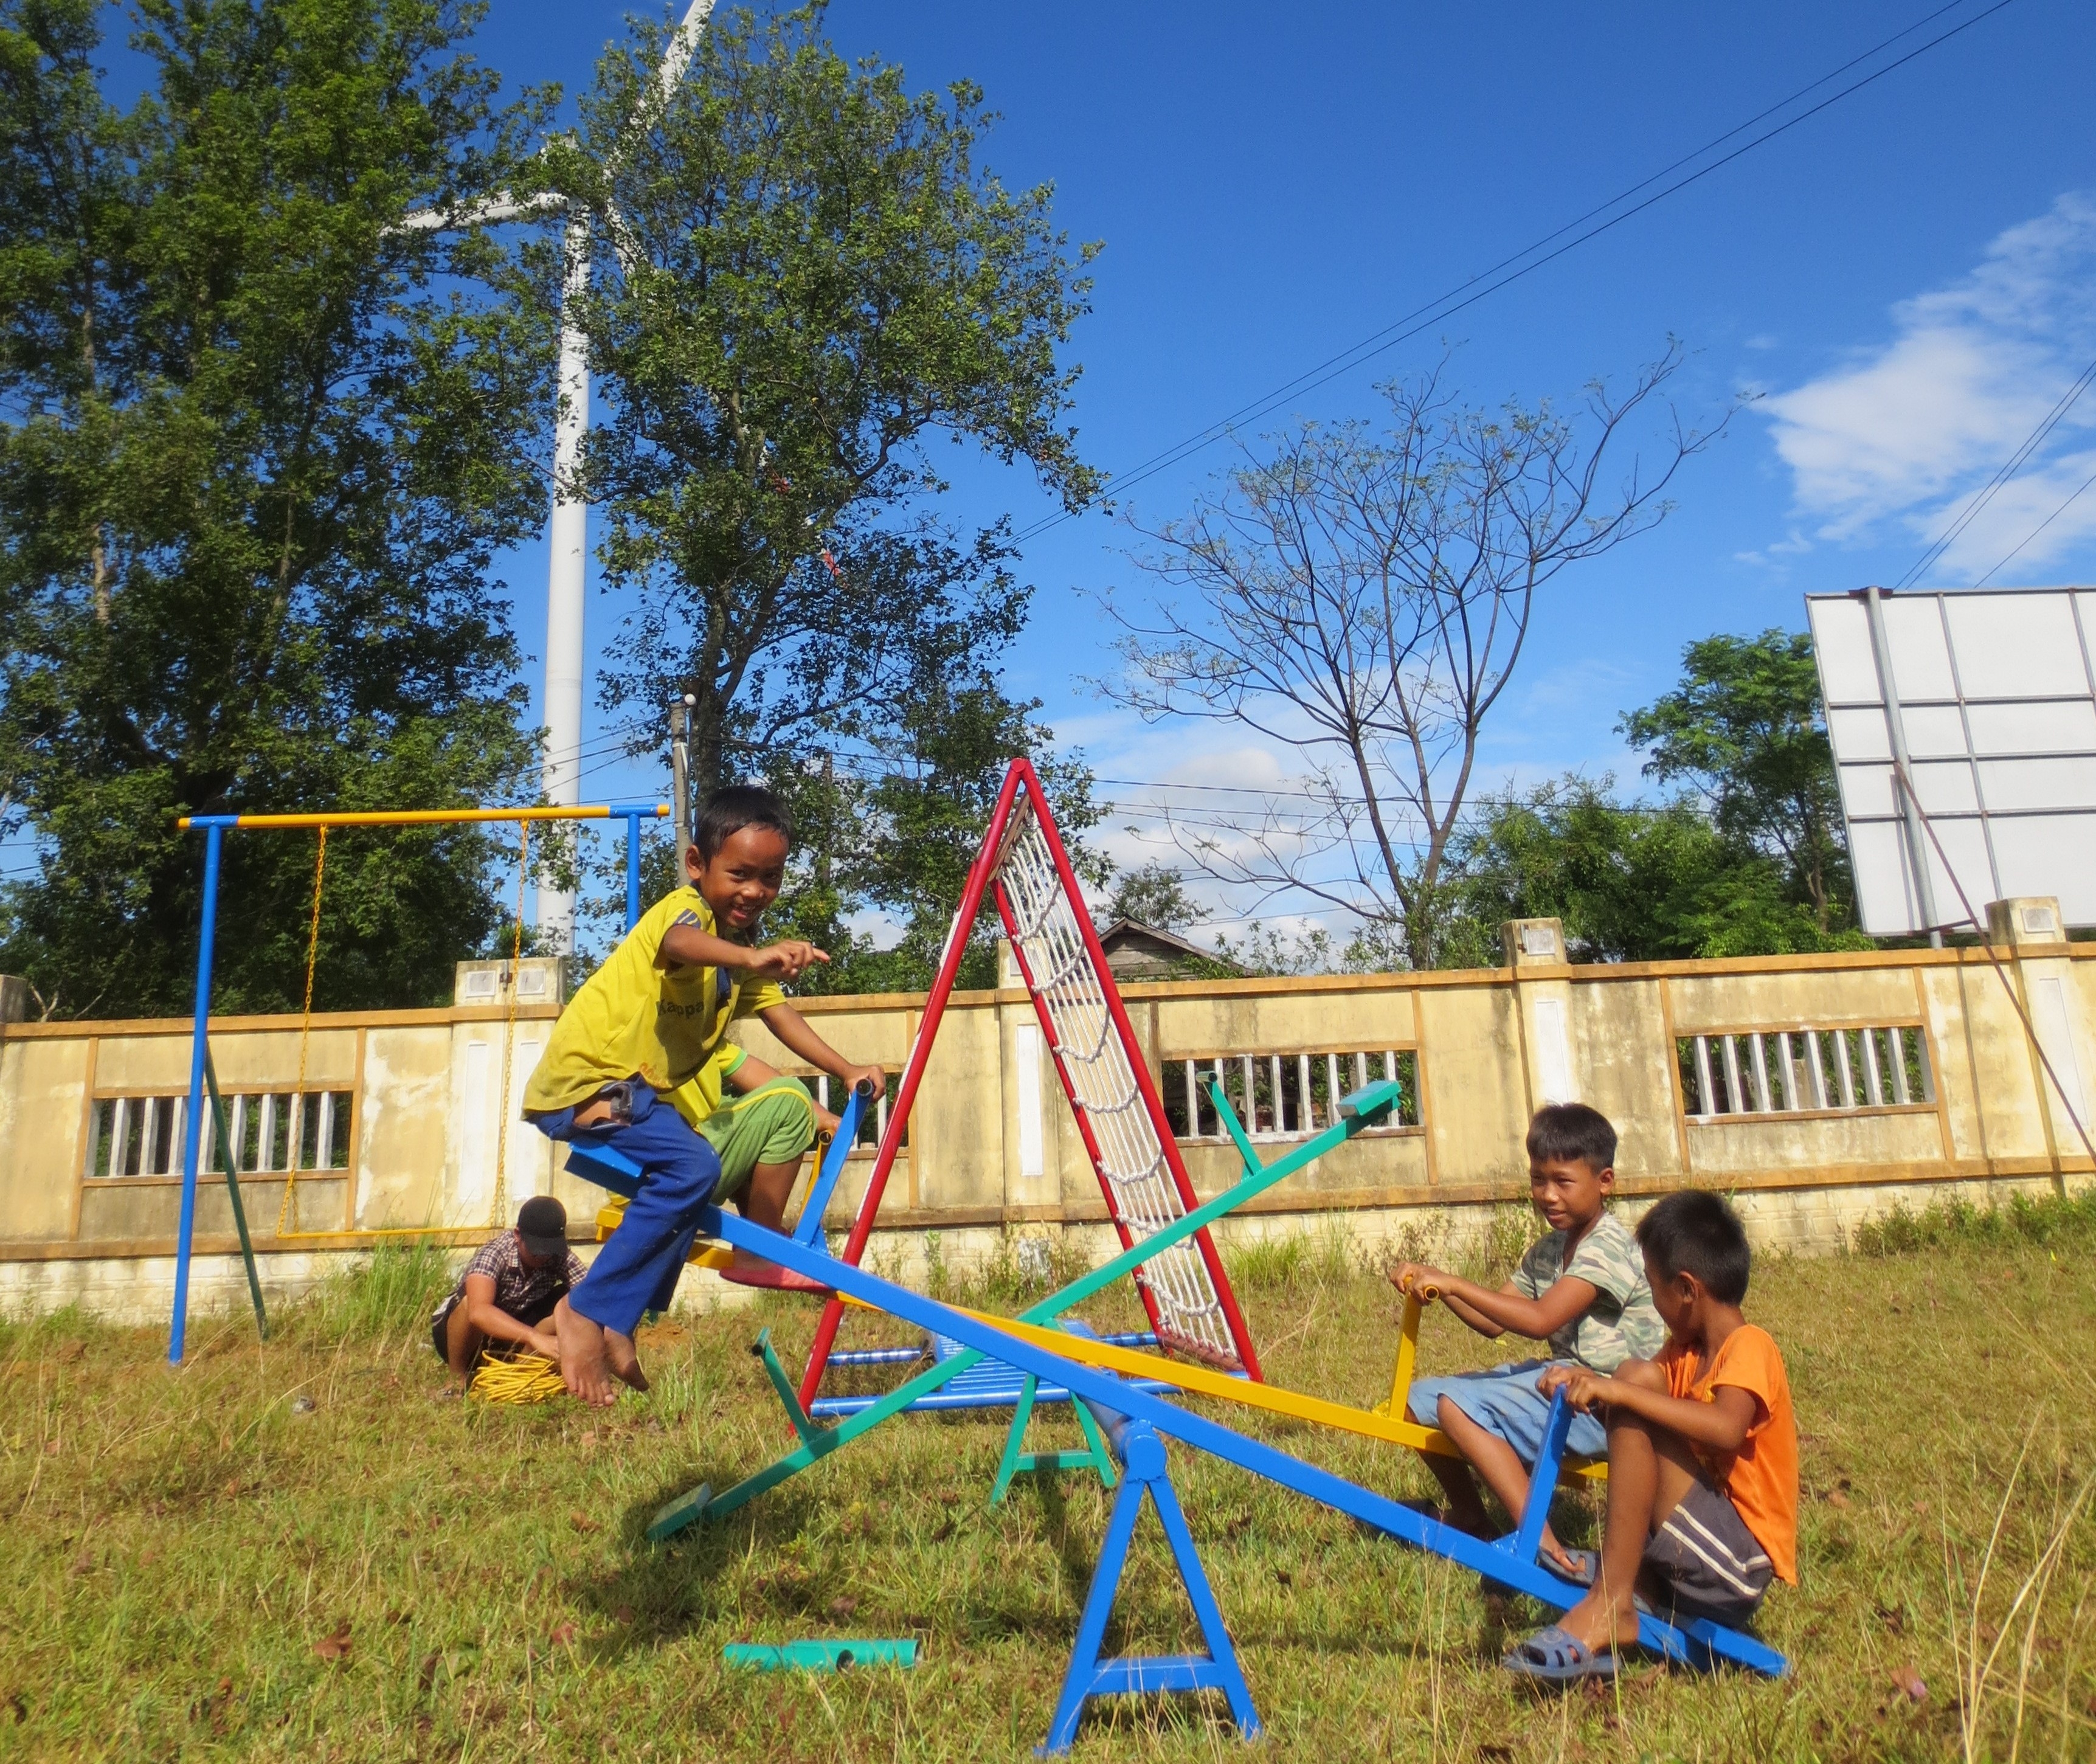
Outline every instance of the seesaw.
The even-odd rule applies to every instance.
[[[1153,1455],[1138,1430],[1205,1452],[1417,1548],[1475,1572],[1487,1582],[1562,1612],[1581,1600],[1586,1592],[1545,1570],[1537,1556],[1570,1414],[1560,1393],[1554,1404],[1527,1505],[1513,1535],[1489,1544],[1079,1361],[1068,1337],[1015,1333],[906,1289],[784,1236],[708,1208],[701,1225],[737,1247],[830,1286],[840,1294],[1067,1387],[1098,1416],[1126,1416],[1130,1426],[1120,1452],[1128,1473],[1090,1595],[1048,1749],[1065,1747],[1089,1696],[1128,1691],[1242,1685],[1219,1616],[1201,1615],[1212,1652],[1205,1659],[1100,1662],[1096,1656],[1136,1509],[1145,1497],[1156,1500],[1191,1596],[1199,1565],[1190,1536],[1172,1525],[1158,1489],[1168,1487],[1161,1444]],[[1784,1657],[1753,1637],[1698,1618],[1676,1626],[1640,1613],[1640,1643],[1668,1660],[1705,1669],[1730,1662],[1774,1676],[1788,1670]],[[820,1430],[795,1396],[790,1412],[813,1462],[843,1429]],[[680,1512],[696,1517],[710,1505],[704,1487],[667,1509],[648,1535],[661,1535],[664,1519]],[[1231,1696],[1241,1732],[1257,1731],[1249,1698]],[[783,1401],[789,1389],[783,1374],[777,1380]]]
[[[1378,1120],[1395,1105],[1401,1094],[1396,1083],[1382,1080],[1340,1099],[1335,1124],[1269,1166],[1256,1165],[1234,1185],[1020,1313],[1020,1321],[1045,1325],[1131,1273],[1146,1260],[1222,1217]],[[657,1542],[694,1522],[717,1520],[936,1391],[985,1360],[1011,1360],[998,1351],[985,1351],[979,1335],[963,1343],[963,1351],[925,1371],[834,1426],[802,1432],[802,1444],[773,1465],[718,1495],[704,1487],[666,1505],[650,1526],[648,1535]],[[592,1174],[570,1151],[570,1168]]]

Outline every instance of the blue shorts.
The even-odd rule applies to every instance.
[[[1538,1378],[1552,1365],[1577,1365],[1571,1360],[1537,1360],[1504,1365],[1486,1371],[1415,1381],[1408,1390],[1407,1408],[1411,1418],[1423,1426],[1439,1427],[1439,1399],[1448,1395],[1461,1413],[1510,1445],[1524,1465],[1533,1465],[1539,1457],[1551,1402],[1536,1389]],[[1607,1433],[1601,1421],[1594,1415],[1574,1412],[1565,1447],[1569,1454],[1599,1458],[1607,1456]]]

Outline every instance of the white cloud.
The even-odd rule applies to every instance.
[[[2016,452],[2096,352],[2096,197],[2078,192],[2062,197],[2047,213],[2005,231],[1989,244],[1979,266],[1953,285],[1904,301],[1893,310],[1894,335],[1815,380],[1764,400],[1778,453],[1792,471],[1796,504],[1816,538],[1838,543],[1889,539],[1895,529],[1921,547],[1945,530],[1972,493]],[[2080,402],[2029,465],[1991,500],[1931,573],[1950,580],[1973,580],[2033,531],[2089,474],[2088,431],[2096,426],[2096,392]],[[2042,564],[2096,531],[2096,495],[2062,513],[2016,559],[2017,570]]]

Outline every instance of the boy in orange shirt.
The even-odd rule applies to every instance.
[[[1668,1341],[1654,1361],[1628,1361],[1606,1378],[1582,1367],[1552,1367],[1538,1382],[1545,1396],[1562,1386],[1574,1408],[1605,1415],[1609,1435],[1608,1509],[1602,1551],[1572,1552],[1579,1578],[1592,1589],[1560,1620],[1514,1648],[1504,1663],[1520,1675],[1555,1682],[1614,1675],[1617,1653],[1638,1639],[1638,1598],[1669,1622],[1703,1618],[1737,1629],[1753,1617],[1773,1578],[1795,1584],[1799,1446],[1785,1368],[1774,1339],[1742,1316],[1751,1252],[1737,1214],[1717,1194],[1691,1190],[1663,1198],[1636,1227],[1653,1303],[1668,1327]]]

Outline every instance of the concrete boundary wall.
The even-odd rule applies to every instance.
[[[1540,1102],[1581,1098],[1605,1111],[1619,1128],[1618,1189],[1631,1203],[1690,1183],[1733,1193],[1761,1241],[1804,1251],[1837,1247],[1860,1221],[1897,1204],[2076,1188],[2093,1173],[2081,1131],[2096,1094],[2096,946],[2065,942],[2055,902],[2005,902],[1991,910],[1995,948],[2015,1000],[1982,950],[1922,950],[1613,966],[1568,966],[1555,920],[1508,926],[1506,966],[1484,971],[1138,985],[1124,993],[1201,1194],[1228,1185],[1238,1166],[1199,1094],[1219,1068],[1237,1108],[1276,1151],[1325,1124],[1334,1095],[1388,1070],[1407,1088],[1400,1124],[1362,1135],[1224,1223],[1223,1242],[1338,1226],[1363,1250],[1449,1242],[1526,1190],[1523,1129]],[[269,1285],[286,1294],[397,1232],[429,1236],[462,1252],[531,1192],[560,1195],[581,1238],[600,1198],[515,1111],[558,1006],[510,996],[422,1011],[216,1020],[212,1040],[222,1088],[239,1112],[242,1198]],[[179,1020],[0,1024],[0,1308],[11,1312],[68,1303],[138,1321],[163,1311],[171,1285],[190,1024]],[[988,1258],[1011,1236],[1073,1235],[1096,1255],[1111,1241],[1098,1189],[1024,990],[1007,986],[954,998],[889,1192],[873,1252],[903,1275],[922,1272],[928,1232],[952,1267]],[[899,1070],[918,1025],[920,995],[808,1000],[801,1007],[845,1054]],[[199,1185],[199,1303],[242,1299],[224,1176]],[[841,1229],[856,1209],[871,1154],[854,1153],[827,1223]],[[751,1050],[794,1070],[760,1025],[748,1025]],[[729,1293],[709,1277],[692,1284],[702,1301]]]

